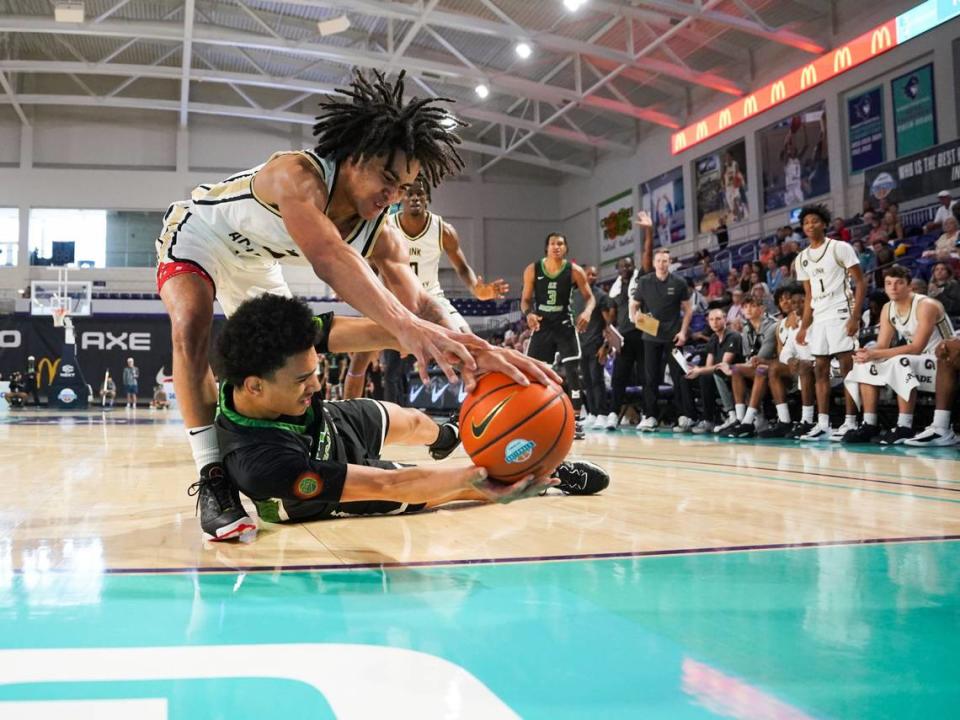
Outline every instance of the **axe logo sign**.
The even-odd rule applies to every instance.
[[[16,348],[21,346],[22,338],[20,331],[16,330],[5,330],[0,332],[0,348]]]
[[[81,334],[80,349],[85,350],[90,348],[105,350],[117,349],[127,351],[151,351],[151,337],[149,332],[121,332],[117,333],[96,331],[88,331]]]

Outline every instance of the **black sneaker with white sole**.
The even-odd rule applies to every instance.
[[[201,527],[206,540],[220,541],[238,538],[244,533],[258,529],[256,523],[247,513],[242,505],[237,487],[227,476],[221,463],[210,463],[201,470],[200,478],[188,488],[188,496],[196,495]]]
[[[913,438],[916,434],[911,428],[902,426],[897,426],[879,435],[879,445],[903,445],[907,439]]]
[[[798,439],[802,436],[807,434],[815,427],[815,423],[805,421],[794,423],[787,437],[794,439]]]
[[[880,436],[881,432],[880,428],[876,425],[864,423],[859,427],[848,431],[841,437],[841,442],[845,444],[864,444],[869,443]]]
[[[754,438],[756,435],[756,425],[753,423],[740,423],[734,427],[729,437],[746,439],[747,438]]]
[[[439,426],[439,434],[437,440],[427,447],[430,455],[434,460],[441,460],[449,456],[456,448],[460,444],[459,425],[459,415],[455,412],[449,419]]]
[[[567,495],[592,495],[602,491],[609,485],[609,474],[596,464],[586,461],[565,461],[559,465],[554,475],[561,481],[556,487]]]
[[[784,438],[788,437],[793,427],[793,425],[789,422],[777,421],[758,433],[757,437],[761,439],[767,439]]]

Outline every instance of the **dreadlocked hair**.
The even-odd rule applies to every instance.
[[[401,151],[410,159],[416,158],[421,163],[421,172],[435,188],[445,175],[458,173],[465,165],[456,148],[462,141],[455,132],[458,127],[468,126],[436,103],[455,101],[448,98],[413,98],[405,105],[403,101],[405,71],[401,71],[395,82],[391,84],[380,71],[374,70],[372,79],[357,71],[349,89],[337,89],[348,101],[330,100],[323,103],[313,131],[317,139],[316,151],[319,155],[339,161],[346,159],[356,160],[385,155],[387,167],[392,165],[396,152]]]

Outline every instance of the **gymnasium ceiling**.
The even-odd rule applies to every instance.
[[[353,68],[408,71],[407,95],[437,95],[456,99],[455,112],[472,124],[463,134],[470,175],[532,175],[556,181],[568,176],[589,176],[602,154],[632,152],[639,138],[654,128],[682,126],[720,96],[736,97],[751,87],[769,58],[803,60],[825,51],[837,27],[854,19],[863,6],[859,0],[591,0],[572,13],[561,0],[241,0],[85,0],[83,23],[56,22],[53,0],[0,0],[0,105],[9,105],[26,124],[36,106],[162,110],[188,127],[192,117],[205,115],[299,124],[311,124],[318,97],[346,84]],[[349,29],[323,36],[317,24],[347,16]],[[529,59],[519,58],[514,47],[523,40],[532,47]],[[894,11],[913,3],[880,0]],[[490,95],[481,101],[474,89],[483,83]]]

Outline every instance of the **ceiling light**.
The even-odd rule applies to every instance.
[[[321,36],[327,36],[332,35],[346,31],[350,26],[349,18],[345,15],[323,21],[319,21],[316,25]]]
[[[489,93],[489,87],[485,84],[481,83],[475,87],[475,91],[477,95],[480,99],[484,99],[488,97]]]
[[[54,3],[54,17],[56,22],[77,23],[83,23],[85,14],[84,2],[81,0],[62,0]]]
[[[515,51],[518,57],[522,59],[526,59],[530,57],[532,53],[532,47],[526,42],[520,42],[517,43],[515,47]]]
[[[563,4],[569,11],[574,12],[586,3],[586,0],[563,0]]]

